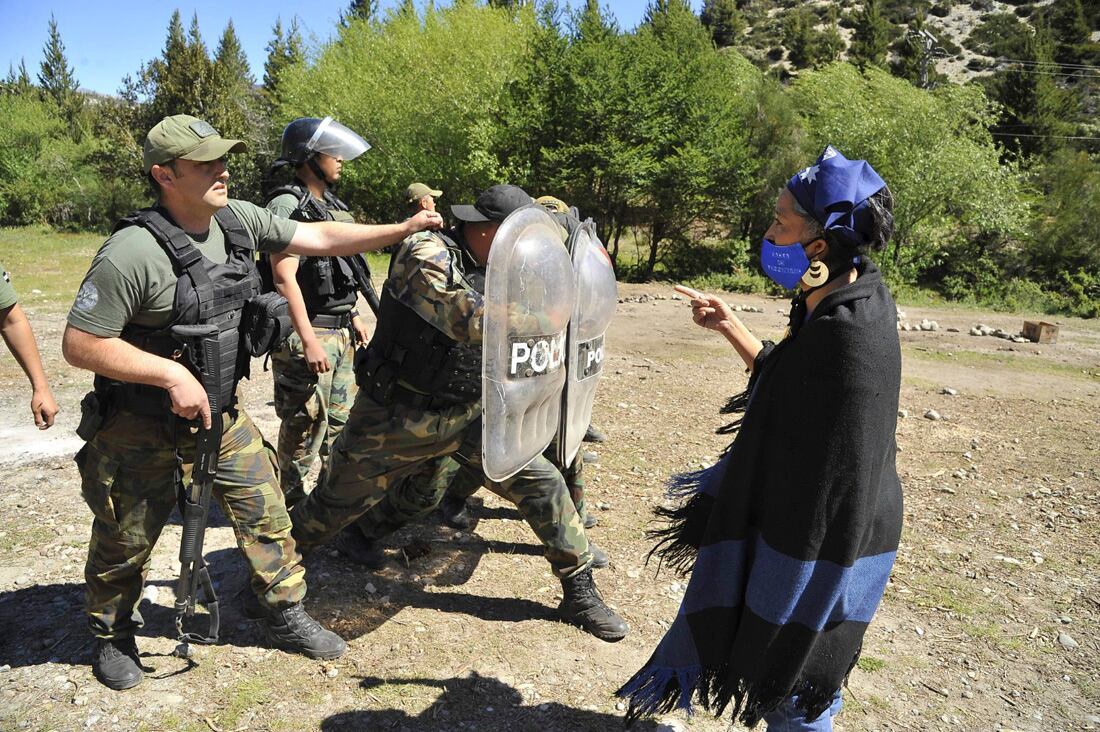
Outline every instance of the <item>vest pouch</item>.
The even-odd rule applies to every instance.
[[[281,345],[291,333],[292,327],[289,315],[288,303],[285,297],[276,292],[267,292],[256,296],[247,301],[244,307],[241,326],[242,339],[245,350],[253,357],[261,357],[271,352]]]
[[[335,285],[332,261],[331,257],[318,257],[313,264],[313,269],[315,276],[317,293],[320,295],[331,295],[335,293]]]
[[[80,420],[76,430],[77,435],[86,442],[90,442],[101,429],[106,419],[106,406],[95,391],[91,391],[82,398],[80,405]]]

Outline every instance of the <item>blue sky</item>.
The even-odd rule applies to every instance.
[[[0,0],[0,76],[6,75],[9,65],[17,68],[22,58],[32,78],[37,74],[51,13],[56,17],[69,61],[82,88],[109,94],[117,93],[124,75],[136,73],[142,63],[159,55],[163,47],[168,23],[173,9],[178,7],[187,27],[193,13],[197,13],[204,40],[212,53],[227,22],[231,17],[257,79],[261,79],[266,45],[277,17],[281,17],[285,24],[296,15],[308,42],[321,42],[328,38],[348,0],[276,0],[228,2],[224,0],[201,0],[183,3],[125,0],[94,2],[87,0]],[[603,0],[623,28],[631,29],[640,21],[646,5],[645,0]],[[395,0],[383,0],[383,8],[396,4]],[[701,6],[701,0],[695,0],[692,5]]]

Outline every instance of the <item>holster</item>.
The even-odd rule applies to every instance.
[[[80,405],[80,420],[76,430],[77,435],[86,442],[90,442],[100,430],[106,420],[106,405],[95,391],[90,391],[82,399]]]

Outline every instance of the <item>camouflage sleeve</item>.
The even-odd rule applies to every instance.
[[[395,256],[389,277],[385,286],[396,300],[408,306],[433,326],[456,341],[477,344],[482,342],[484,303],[483,296],[473,288],[456,267],[450,252],[439,238],[429,233],[421,232],[404,240]]]

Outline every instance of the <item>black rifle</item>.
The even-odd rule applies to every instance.
[[[220,619],[218,602],[203,554],[203,543],[213,485],[215,480],[223,426],[223,418],[219,380],[221,361],[220,357],[219,328],[215,325],[173,325],[171,333],[191,351],[194,361],[198,362],[211,413],[211,426],[208,430],[200,425],[190,485],[179,484],[183,531],[179,557],[181,568],[174,607],[176,612],[175,623],[179,642],[174,654],[184,658],[190,657],[189,643],[204,645],[217,643]],[[198,590],[201,585],[205,599],[204,603],[209,614],[208,635],[183,631],[183,617],[195,615]]]
[[[344,258],[350,265],[354,273],[358,288],[363,295],[377,319],[380,309],[380,303],[378,294],[373,285],[370,268],[365,256],[361,254],[356,254]]]

